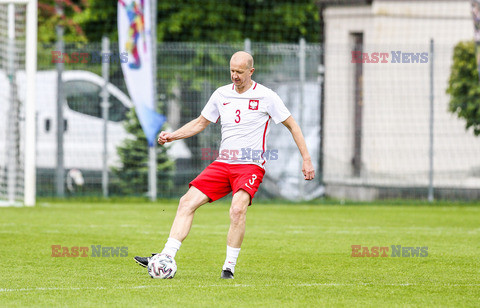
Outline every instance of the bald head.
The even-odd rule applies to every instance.
[[[251,77],[255,69],[253,67],[253,57],[249,53],[242,51],[238,51],[231,57],[230,64],[231,81],[234,83],[235,89],[238,93],[242,93],[249,89],[252,84],[252,80]]]
[[[232,55],[230,62],[231,64],[234,63],[241,66],[245,65],[245,68],[249,69],[253,68],[254,63],[253,58],[250,54],[244,51],[238,51]]]

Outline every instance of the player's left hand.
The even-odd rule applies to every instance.
[[[310,158],[305,160],[303,160],[302,169],[303,175],[304,173],[304,179],[306,180],[310,180],[314,179],[315,175],[315,171],[313,165]]]

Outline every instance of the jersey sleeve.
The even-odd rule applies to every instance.
[[[282,100],[275,92],[271,91],[271,93],[268,105],[267,104],[267,109],[268,113],[272,118],[274,120],[275,124],[277,124],[286,120],[291,114],[289,110],[287,108]]]
[[[216,90],[211,96],[209,100],[203,109],[201,113],[201,115],[207,119],[209,121],[213,123],[216,123],[220,115],[218,107],[218,104],[220,100],[220,94]]]

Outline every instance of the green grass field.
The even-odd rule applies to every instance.
[[[247,216],[247,232],[235,273],[235,280],[224,281],[219,278],[225,255],[226,237],[229,223],[227,202],[205,205],[197,211],[192,230],[176,257],[178,272],[173,280],[150,279],[146,270],[133,262],[133,256],[159,252],[165,243],[176,208],[176,201],[164,201],[156,203],[132,202],[57,202],[42,202],[34,208],[0,208],[1,267],[0,272],[0,306],[120,306],[262,307],[371,306],[478,306],[480,302],[480,204],[442,204],[430,205],[409,202],[339,205],[334,202],[318,204],[293,204],[257,203],[249,209]],[[373,246],[428,246],[428,257],[351,257],[352,245]],[[87,257],[52,257],[52,245],[79,246],[128,247],[128,257],[91,257],[91,248]]]

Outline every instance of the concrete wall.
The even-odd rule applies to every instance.
[[[446,92],[452,62],[453,48],[459,41],[473,39],[473,25],[470,8],[470,1],[374,1],[371,6],[330,7],[325,10],[324,15],[326,24],[324,146],[324,178],[326,183],[407,186],[423,186],[428,183],[429,147],[430,62],[434,60],[434,94],[435,98],[434,155],[435,185],[447,187],[480,188],[480,138],[476,138],[471,131],[465,131],[465,122],[448,111],[449,98]],[[354,137],[354,65],[352,61],[352,35],[356,31],[364,34],[364,53],[383,52],[389,54],[388,63],[363,63],[363,103],[362,172],[360,177],[352,177],[352,164]],[[426,53],[428,61],[424,63],[392,63],[392,51],[407,53]],[[434,39],[435,45],[434,59],[429,51],[430,39]]]

